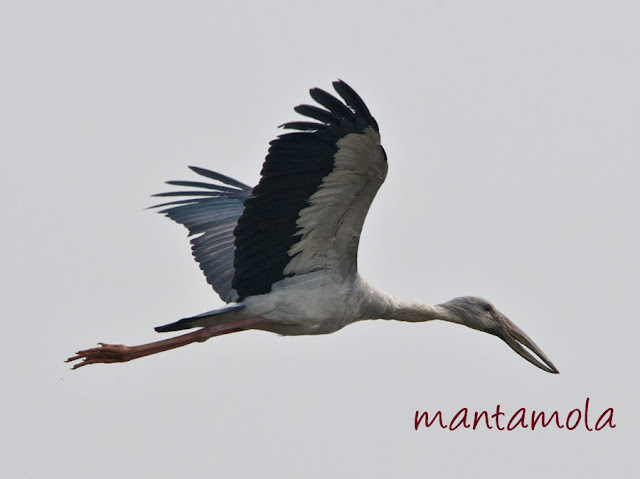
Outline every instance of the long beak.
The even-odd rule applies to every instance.
[[[536,344],[519,328],[505,316],[500,314],[499,322],[501,326],[491,331],[491,333],[499,337],[516,352],[525,359],[539,368],[547,372],[559,375],[559,371],[552,362]],[[538,356],[543,362],[539,361],[531,352]]]

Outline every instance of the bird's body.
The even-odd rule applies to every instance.
[[[383,308],[385,296],[370,285],[358,275],[348,279],[337,275],[312,272],[301,276],[284,281],[271,292],[263,295],[250,297],[242,301],[246,307],[236,313],[246,317],[263,317],[266,321],[255,328],[284,335],[308,335],[333,333],[354,322],[361,320],[379,318]]]
[[[122,362],[231,332],[255,329],[286,335],[329,334],[359,320],[388,319],[415,322],[442,320],[461,324],[498,336],[523,357],[545,371],[558,373],[554,365],[529,338],[486,300],[474,297],[462,297],[434,306],[395,298],[376,288],[358,274],[357,255],[361,232],[368,210],[387,173],[387,156],[381,145],[378,125],[361,98],[345,82],[339,81],[333,84],[342,101],[318,88],[310,91],[312,98],[324,108],[307,105],[296,106],[297,112],[316,121],[292,122],[282,126],[298,131],[283,134],[272,142],[262,170],[259,184],[253,188],[213,171],[192,167],[195,172],[215,182],[173,181],[168,183],[193,189],[187,190],[156,195],[181,198],[161,205],[161,212],[189,229],[193,253],[210,284],[229,306],[155,328],[159,333],[202,327],[199,331],[171,339],[134,347],[108,345],[83,351],[69,360],[83,360],[74,367],[101,362]]]

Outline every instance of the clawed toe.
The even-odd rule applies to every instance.
[[[115,345],[102,343],[98,343],[99,347],[80,351],[76,353],[76,355],[69,358],[64,362],[71,362],[80,360],[80,362],[73,365],[72,369],[76,369],[90,364],[124,362],[128,361],[132,358],[129,353],[129,347],[124,345]]]

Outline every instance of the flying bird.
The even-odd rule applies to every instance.
[[[381,319],[415,322],[441,320],[459,324],[499,337],[522,357],[544,371],[558,373],[552,362],[530,338],[487,300],[469,296],[459,297],[440,304],[430,305],[397,298],[376,288],[358,273],[357,257],[359,241],[366,215],[387,174],[387,156],[381,144],[378,124],[359,95],[342,80],[332,84],[339,98],[318,88],[310,89],[310,96],[318,105],[300,105],[294,108],[305,120],[286,123],[280,126],[288,130],[270,143],[258,185],[253,188],[227,176],[203,168],[189,167],[201,177],[200,181],[169,181],[168,184],[187,189],[154,195],[172,199],[158,206],[159,212],[188,228],[193,255],[211,286],[227,306],[154,328],[160,333],[199,328],[195,331],[172,338],[136,346],[104,344],[77,353],[66,361],[75,362],[73,369],[90,364],[124,362],[225,334],[252,329],[287,335],[312,335],[333,333],[352,323],[364,320]]]

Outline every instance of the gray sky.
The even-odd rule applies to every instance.
[[[602,476],[635,469],[640,423],[638,400],[639,280],[640,39],[637,2],[420,2],[287,2],[5,2],[1,8],[0,171],[4,229],[0,240],[3,323],[0,476],[5,477],[269,477],[419,477],[458,477],[478,472],[498,477]],[[468,294],[488,297],[541,346],[562,372],[558,377],[535,369],[495,338],[451,324],[360,323],[325,337],[284,338],[258,331],[232,335],[127,364],[69,370],[62,359],[99,341],[133,344],[159,339],[152,327],[222,305],[191,258],[185,229],[145,209],[169,179],[193,179],[186,165],[208,167],[253,184],[277,125],[297,118],[291,107],[308,100],[309,87],[329,88],[336,77],[346,80],[362,95],[379,123],[390,170],[366,223],[360,253],[361,272],[373,283],[395,295],[433,303]],[[617,429],[596,432],[547,429],[511,431],[412,429],[415,410],[441,411],[450,418],[459,408],[561,411],[582,408],[589,396],[591,421],[612,406]]]

